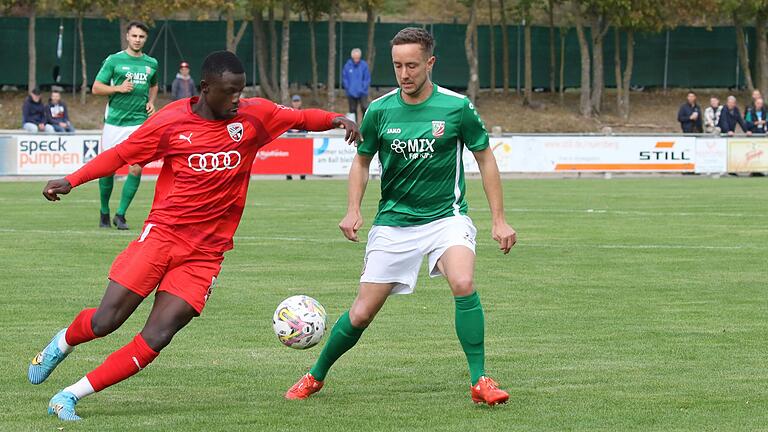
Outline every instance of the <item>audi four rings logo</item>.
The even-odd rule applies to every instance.
[[[207,172],[222,171],[226,169],[231,170],[239,166],[242,157],[238,151],[229,151],[227,152],[208,153],[198,154],[193,154],[188,157],[188,164],[191,169],[197,172]]]

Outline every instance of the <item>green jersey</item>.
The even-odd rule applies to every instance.
[[[473,105],[466,96],[434,85],[432,93],[428,99],[418,104],[408,104],[403,101],[399,88],[373,101],[366,112],[361,125],[361,131],[364,141],[358,146],[357,153],[367,156],[378,154],[382,165],[381,186],[381,198],[374,224],[390,226],[411,226],[425,224],[442,218],[466,214],[464,171],[462,157],[464,146],[474,152],[486,149],[489,145],[489,138],[485,127]]]
[[[149,100],[149,89],[157,84],[156,74],[158,67],[157,60],[145,54],[138,57],[131,56],[124,51],[120,51],[107,57],[97,75],[96,80],[105,84],[114,86],[122,84],[126,79],[130,79],[134,86],[132,91],[128,93],[115,93],[110,95],[105,115],[105,123],[116,126],[132,126],[142,124],[147,118],[146,105]]]

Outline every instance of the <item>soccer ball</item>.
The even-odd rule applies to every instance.
[[[317,345],[323,337],[326,325],[326,312],[324,308],[317,300],[305,295],[296,295],[286,299],[279,304],[273,316],[273,329],[280,342],[288,347],[296,349],[306,349]]]

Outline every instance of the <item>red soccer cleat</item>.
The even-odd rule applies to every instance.
[[[291,400],[302,400],[321,390],[323,386],[323,381],[318,381],[309,373],[307,373],[285,393],[285,398]]]
[[[509,397],[508,393],[498,388],[498,386],[495,381],[488,377],[484,376],[478,380],[476,385],[470,387],[472,400],[477,404],[484,403],[488,404],[490,406],[506,403]]]

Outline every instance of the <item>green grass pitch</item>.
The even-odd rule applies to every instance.
[[[0,260],[2,264],[0,328],[0,431],[120,431],[124,430],[205,431],[386,431],[689,430],[767,430],[768,412],[768,183],[760,178],[682,178],[505,180],[504,185],[508,220],[519,233],[519,244],[505,257],[490,238],[489,214],[479,180],[468,181],[470,212],[479,230],[476,283],[486,311],[487,371],[512,393],[509,404],[492,408],[475,406],[470,402],[466,364],[454,333],[452,297],[443,279],[429,279],[423,269],[414,295],[393,297],[359,343],[333,368],[321,393],[306,401],[285,401],[281,395],[310,366],[320,350],[296,351],[280,346],[270,327],[273,310],[282,299],[300,292],[315,297],[327,308],[331,325],[354,299],[365,245],[346,242],[336,227],[346,208],[345,181],[254,181],[233,250],[227,254],[219,282],[203,314],[182,331],[151,366],[131,379],[81,401],[77,411],[86,419],[78,424],[63,424],[45,414],[48,400],[58,390],[80,378],[139,331],[148,312],[151,298],[114,334],[78,348],[43,385],[33,386],[26,382],[26,366],[34,354],[83,307],[98,305],[112,259],[137,235],[151,202],[153,183],[145,181],[128,216],[132,232],[98,230],[97,184],[84,185],[58,203],[46,203],[40,193],[44,182],[0,183]],[[375,210],[378,182],[371,182],[364,208],[365,236]]]

